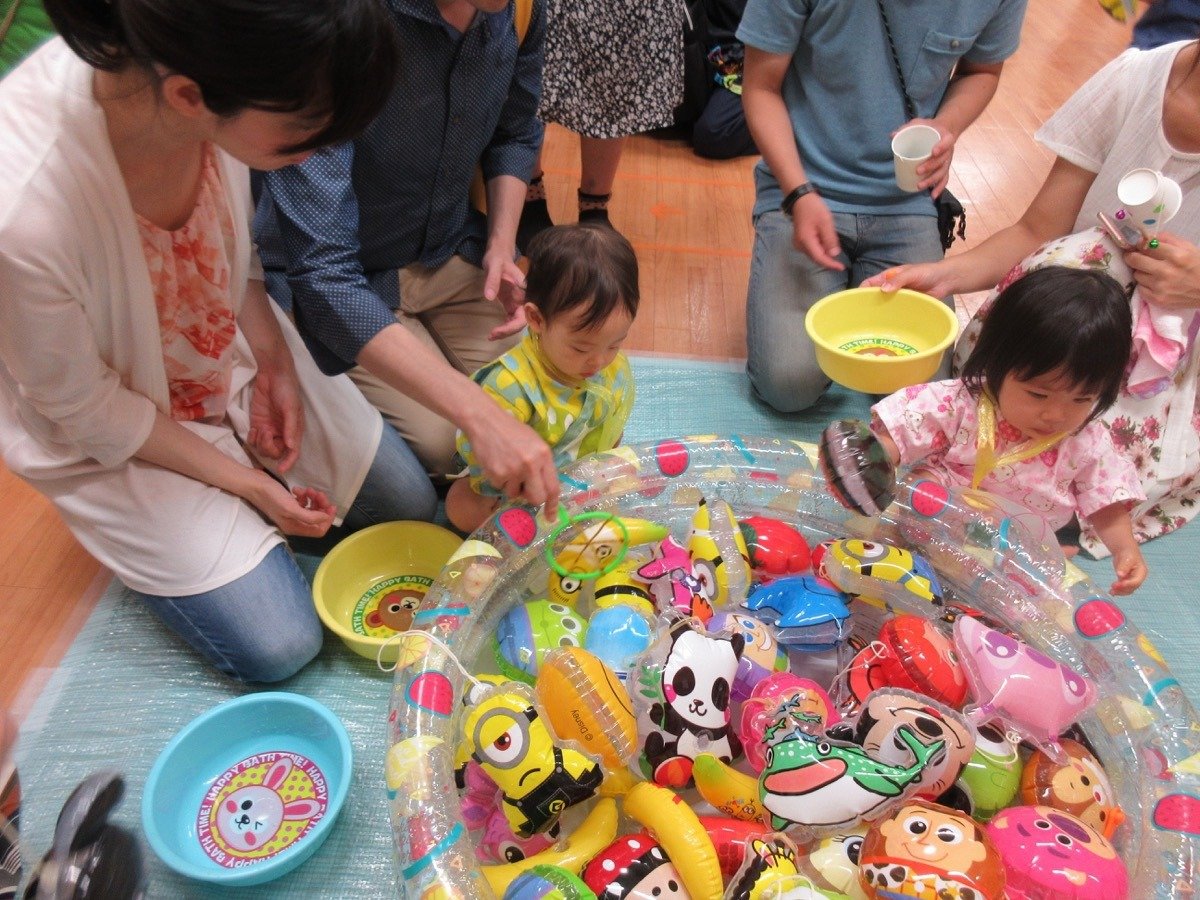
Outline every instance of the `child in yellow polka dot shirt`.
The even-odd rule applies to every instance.
[[[538,432],[552,448],[559,470],[581,456],[617,446],[634,399],[634,384],[628,362],[620,350],[635,317],[639,300],[637,259],[629,242],[611,227],[593,222],[553,227],[541,233],[530,246],[525,309],[529,332],[517,346],[474,374],[474,380],[500,405]],[[456,443],[469,477],[455,481],[446,498],[446,515],[461,531],[472,532],[497,508],[502,492],[485,481],[468,440],[460,430]]]

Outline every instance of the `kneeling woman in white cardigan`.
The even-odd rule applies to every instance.
[[[390,519],[431,519],[437,502],[432,486],[411,452],[347,379],[320,374],[290,323],[267,297],[250,237],[249,166],[266,170],[302,160],[316,147],[348,139],[371,120],[391,87],[396,57],[387,12],[373,0],[296,0],[251,4],[241,0],[47,0],[46,7],[60,34],[0,83],[0,447],[9,468],[51,499],[78,540],[214,666],[240,680],[271,682],[290,676],[313,658],[323,637],[308,588],[287,547],[284,534],[316,538]]]

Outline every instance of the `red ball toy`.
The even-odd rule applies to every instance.
[[[753,516],[739,522],[740,527],[749,551],[751,564],[756,572],[774,578],[800,574],[808,570],[810,565],[810,548],[800,532],[783,521],[763,516]]]
[[[965,700],[968,686],[965,673],[952,644],[928,619],[914,615],[898,615],[886,622],[881,629],[878,640],[881,645],[877,661],[886,684],[911,690],[955,708],[960,707]]]

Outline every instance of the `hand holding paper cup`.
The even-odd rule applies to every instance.
[[[903,190],[909,192],[917,192],[920,178],[917,173],[917,167],[931,156],[933,149],[942,137],[937,129],[931,126],[918,124],[907,126],[899,130],[892,139],[891,146],[893,151],[897,184]]]
[[[1156,170],[1145,168],[1137,168],[1126,173],[1118,183],[1117,196],[1129,218],[1150,238],[1155,237],[1162,226],[1178,212],[1182,202],[1182,192],[1179,184]]]

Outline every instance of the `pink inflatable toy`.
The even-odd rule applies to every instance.
[[[1093,682],[1067,666],[1054,660],[1023,642],[984,625],[971,617],[961,617],[954,622],[954,641],[960,660],[965,666],[970,687],[977,704],[964,710],[968,720],[977,727],[998,717],[1025,739],[1045,750],[1054,760],[1064,760],[1065,756],[1056,738],[1092,706],[1097,696]]]
[[[705,624],[713,615],[712,601],[716,592],[715,582],[709,580],[694,566],[692,558],[687,549],[674,538],[669,536],[660,543],[653,559],[637,568],[635,574],[638,579],[648,584],[658,610],[663,613],[675,612],[682,615],[695,617]]]
[[[1007,900],[1038,900],[1049,897],[1059,900],[1125,900],[1128,896],[1128,875],[1124,864],[1111,844],[1095,829],[1068,813],[1043,806],[1018,806],[1002,810],[985,826],[989,836],[1005,861],[1007,874]]]
[[[553,845],[560,831],[556,825],[549,833],[536,833],[527,838],[518,837],[513,831],[501,809],[500,788],[477,763],[472,761],[464,768],[462,776],[465,791],[461,800],[462,819],[469,829],[482,831],[477,840],[476,855],[480,861],[492,863],[512,863],[533,855]]]

